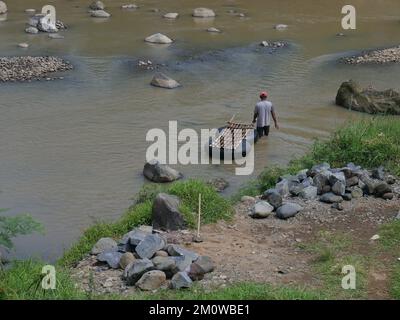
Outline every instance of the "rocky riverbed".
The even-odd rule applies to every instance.
[[[68,62],[61,58],[49,56],[37,57],[25,56],[23,57],[4,57],[0,58],[0,82],[18,82],[37,80],[45,79],[46,80],[54,80],[56,77],[49,75],[56,72],[64,72],[72,69],[74,67]]]
[[[395,63],[400,62],[400,46],[395,47],[362,52],[360,55],[342,58],[340,61],[346,64],[351,64],[355,65],[364,64],[378,64]]]

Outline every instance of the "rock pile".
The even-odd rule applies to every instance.
[[[400,62],[400,46],[395,47],[383,49],[370,51],[369,52],[365,52],[360,55],[342,58],[340,61],[347,64],[357,64],[355,65],[362,64],[380,64],[393,63]]]
[[[102,264],[106,264],[109,268],[116,269],[124,269],[122,279],[130,286],[135,286],[145,291],[155,290],[161,287],[169,287],[173,289],[187,288],[191,286],[193,282],[202,280],[205,274],[213,271],[215,267],[211,259],[207,256],[201,256],[194,252],[173,244],[168,244],[164,237],[157,233],[153,233],[152,227],[146,226],[142,226],[132,230],[126,234],[117,242],[110,238],[102,238],[96,243],[92,249],[91,254],[97,256],[97,261]]]
[[[397,92],[391,89],[383,91],[379,91],[371,88],[365,89],[361,89],[357,83],[351,80],[342,83],[337,93],[336,100],[336,104],[348,109],[371,114],[385,114],[400,115],[400,94]]]
[[[0,58],[0,82],[17,81],[22,81],[39,80],[43,78],[47,80],[51,80],[54,78],[49,78],[48,74],[50,73],[67,71],[73,68],[70,63],[60,58],[50,56],[40,57],[23,56],[25,57],[8,57]]]
[[[287,175],[280,177],[279,181],[273,189],[269,189],[265,191],[261,198],[253,207],[250,214],[253,218],[265,218],[273,214],[274,210],[277,218],[286,219],[294,216],[303,209],[300,205],[289,201],[284,201],[285,198],[292,197],[299,197],[305,200],[312,200],[319,199],[321,202],[331,204],[334,209],[342,210],[340,203],[343,201],[349,201],[366,196],[373,196],[389,200],[393,199],[394,195],[391,185],[395,183],[395,178],[385,172],[384,168],[380,167],[370,171],[363,169],[359,166],[349,163],[346,167],[340,168],[331,168],[327,162],[313,166],[310,170],[306,169],[302,170],[295,175]]]

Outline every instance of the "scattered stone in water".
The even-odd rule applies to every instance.
[[[30,14],[35,14],[36,10],[37,9],[25,9],[25,13]]]
[[[217,192],[221,192],[225,190],[229,185],[229,182],[227,181],[223,178],[215,178],[207,181],[207,184],[213,187]]]
[[[151,85],[162,88],[169,89],[173,89],[181,86],[181,84],[175,80],[162,73],[157,73],[153,78],[151,82]]]
[[[2,1],[0,1],[0,14],[4,14],[7,13],[8,9],[6,3]]]
[[[221,33],[222,31],[214,27],[209,27],[211,28],[206,29],[207,32],[214,33]]]
[[[64,39],[64,36],[56,33],[52,33],[48,35],[49,38],[54,39]]]
[[[29,44],[27,43],[20,43],[19,42],[18,47],[23,48],[25,49],[29,47]]]
[[[126,4],[121,6],[122,9],[131,10],[135,10],[139,8],[138,5],[134,4]]]
[[[400,62],[400,46],[395,47],[364,52],[359,55],[357,55],[340,59],[341,62],[347,64],[352,64],[356,65],[361,64],[380,64],[395,63]]]
[[[26,33],[31,34],[36,34],[40,31],[35,27],[29,26],[31,27],[26,28],[25,31]]]
[[[107,12],[103,10],[95,10],[91,12],[90,13],[91,17],[98,18],[107,18],[112,17],[110,16],[112,15]]]
[[[169,37],[165,35],[160,33],[155,33],[157,34],[154,34],[145,38],[145,42],[153,43],[158,44],[169,44],[173,42],[173,40],[169,38]]]
[[[212,18],[216,16],[215,12],[213,10],[206,8],[197,8],[193,10],[192,16],[198,18]]]
[[[89,7],[92,10],[104,10],[105,8],[105,6],[103,2],[101,1],[95,1],[91,3]]]
[[[275,31],[276,30],[281,30],[279,31],[286,30],[288,27],[288,25],[284,24],[278,24],[274,26]]]
[[[144,167],[143,172],[144,176],[151,181],[159,183],[169,182],[173,182],[174,181],[182,178],[183,176],[181,173],[174,169],[164,164],[162,164],[157,160],[153,159],[146,163]]]
[[[177,19],[179,15],[178,13],[167,13],[163,15],[164,18],[169,19]]]

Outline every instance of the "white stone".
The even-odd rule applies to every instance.
[[[210,9],[206,8],[197,8],[193,10],[193,17],[202,18],[211,18],[216,16],[214,11]]]
[[[157,33],[145,38],[145,41],[150,43],[165,44],[169,44],[173,42],[173,40],[168,37],[167,36],[160,33]]]
[[[374,241],[380,239],[380,236],[377,234],[373,236],[372,235],[371,240],[373,240]]]
[[[163,15],[164,18],[169,19],[174,19],[178,18],[179,14],[177,13],[165,13],[167,14]]]

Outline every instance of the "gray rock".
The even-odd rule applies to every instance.
[[[370,195],[374,194],[376,185],[377,184],[375,180],[372,179],[368,176],[364,174],[360,178],[359,185],[360,183],[360,181],[364,184],[363,189],[365,192],[365,193]]]
[[[305,187],[302,183],[298,182],[289,182],[289,193],[294,196],[298,196]]]
[[[30,9],[25,9],[25,13],[30,14],[35,14],[36,10],[37,9],[28,8]]]
[[[169,256],[167,252],[163,250],[160,250],[155,253],[155,257],[167,257]]]
[[[385,171],[383,166],[381,166],[372,170],[372,178],[380,180],[385,180]]]
[[[123,254],[119,252],[112,249],[110,250],[108,250],[104,251],[97,256],[97,260],[101,262],[106,262],[110,267],[114,269],[118,269],[120,266],[120,260]]]
[[[101,1],[95,1],[91,3],[89,7],[92,10],[104,10],[105,8],[105,6],[103,2]]]
[[[157,234],[151,234],[147,236],[136,246],[135,250],[139,257],[143,259],[146,258],[150,258],[154,256],[155,252],[156,252],[164,248],[166,244],[166,242],[164,238]]]
[[[381,181],[376,184],[374,190],[374,195],[378,197],[382,197],[384,194],[388,193],[392,193],[392,188],[385,182]]]
[[[154,265],[157,270],[165,271],[169,271],[173,272],[176,268],[176,260],[172,257],[167,257],[157,256],[153,258],[152,261]]]
[[[104,251],[108,250],[112,250],[117,251],[118,247],[118,245],[116,241],[111,238],[102,238],[97,241],[97,242],[93,247],[91,251],[91,254],[96,255],[103,252]]]
[[[171,244],[167,246],[167,250],[166,250],[170,256],[183,256],[187,257],[191,259],[191,261],[194,261],[199,258],[199,255],[196,253],[190,250],[186,249],[174,244]]]
[[[255,198],[250,196],[242,196],[241,198],[241,202],[255,202]]]
[[[139,8],[139,6],[135,4],[124,4],[126,5],[122,5],[121,8],[125,10],[134,10]]]
[[[204,272],[205,273],[209,273],[214,271],[215,267],[215,265],[212,260],[209,256],[199,256],[198,258],[194,263],[198,265]]]
[[[140,279],[143,274],[154,269],[155,268],[152,262],[148,259],[139,259],[134,261],[125,268],[123,275],[123,277],[128,285],[133,285]]]
[[[358,185],[359,181],[359,178],[356,176],[355,176],[348,178],[346,181],[346,187],[350,187]]]
[[[164,272],[157,270],[153,270],[145,273],[142,276],[136,283],[136,286],[142,290],[146,291],[150,291],[155,290],[161,287],[166,281],[166,275]]]
[[[172,277],[171,282],[171,288],[176,289],[187,288],[191,287],[192,283],[192,281],[188,274],[185,272],[178,272]]]
[[[289,193],[289,184],[288,180],[284,179],[276,184],[275,188],[279,194],[283,197],[287,196]]]
[[[318,195],[323,194],[323,188],[329,184],[329,176],[327,173],[323,172],[319,172],[315,174],[313,178],[313,183],[316,188],[317,186],[317,193],[320,194]]]
[[[170,195],[163,193],[159,193],[154,201],[152,211],[152,219],[153,227],[157,229],[168,230],[178,230],[186,228],[186,224],[182,215],[179,209],[180,201],[178,197]]]
[[[192,281],[199,281],[203,279],[205,274],[204,270],[198,265],[194,263],[192,263],[189,268],[187,272]]]
[[[112,17],[110,16],[112,15],[107,12],[103,10],[95,10],[90,13],[91,17],[98,18],[107,18]]]
[[[326,171],[330,169],[330,165],[327,163],[322,163],[320,164],[314,165],[309,171],[308,169],[307,175],[311,177],[313,177],[317,174],[323,171]]]
[[[151,81],[151,85],[156,87],[168,89],[172,89],[177,88],[181,86],[181,84],[175,80],[162,73],[159,73],[155,74]]]
[[[29,44],[27,43],[19,43],[18,46],[19,47],[24,49],[29,48]]]
[[[43,32],[55,33],[58,32],[56,25],[50,22],[47,16],[42,16],[39,20],[37,26],[38,30],[39,30]]]
[[[334,172],[330,174],[329,179],[330,184],[332,187],[338,182],[340,182],[345,185],[346,184],[346,180],[345,176],[343,172]]]
[[[294,216],[303,209],[301,206],[295,203],[286,203],[279,207],[276,212],[276,216],[281,219],[287,219]]]
[[[307,175],[308,169],[302,169],[304,170],[300,170],[297,174],[296,177],[297,175],[297,179],[301,182],[306,179],[307,179],[308,176]]]
[[[136,260],[136,259],[132,253],[131,252],[127,252],[123,254],[122,255],[119,262],[120,267],[124,270],[127,266]]]
[[[336,98],[336,105],[352,110],[372,114],[377,114],[396,115],[400,114],[400,94],[392,89],[381,91],[373,89],[361,89],[355,81],[350,80],[342,83],[338,91]]]
[[[342,196],[345,194],[346,186],[344,182],[342,181],[337,180],[333,185],[331,189],[333,193],[337,195]]]
[[[120,244],[125,244],[129,243],[134,246],[137,246],[147,235],[152,234],[152,230],[147,231],[140,228],[136,228],[134,229],[123,236],[122,241],[121,239]]]
[[[181,173],[164,164],[162,164],[158,161],[153,159],[145,164],[143,172],[144,176],[151,181],[159,183],[169,182],[173,182],[174,181],[182,178],[183,176]]]
[[[35,27],[29,26],[31,27],[26,28],[25,31],[26,33],[31,34],[36,34],[40,31]]]
[[[206,8],[197,8],[193,10],[192,16],[198,18],[212,18],[216,16],[215,12],[213,10]]]
[[[286,30],[288,27],[288,25],[284,24],[278,24],[274,26],[275,31],[276,30],[281,30],[279,31]]]
[[[345,201],[351,201],[352,199],[353,198],[351,193],[346,193],[342,196]]]
[[[339,203],[343,201],[343,198],[340,196],[333,194],[335,193],[330,192],[328,193],[326,193],[321,196],[320,201],[326,203]]]
[[[229,182],[223,178],[214,178],[207,181],[207,184],[213,187],[217,192],[221,192],[225,190],[229,185]]]
[[[339,211],[343,211],[344,209],[343,205],[341,203],[335,202],[337,203],[332,204],[331,208],[335,209]]]
[[[250,216],[253,218],[265,218],[271,215],[274,209],[274,207],[267,202],[265,201],[258,201],[253,207],[250,213]]]
[[[49,38],[58,40],[63,39],[64,39],[64,36],[57,33],[50,33],[48,36]]]
[[[352,189],[351,194],[352,198],[357,199],[362,198],[363,196],[363,190],[359,187],[357,186]]]
[[[308,177],[302,181],[301,184],[301,185],[305,187],[314,186],[313,179],[310,177]]]
[[[276,209],[282,205],[282,197],[280,193],[275,189],[268,189],[267,192],[266,190],[262,196],[262,199],[265,200]]]
[[[169,44],[173,42],[173,40],[169,38],[169,37],[165,35],[160,33],[155,33],[157,34],[154,34],[145,38],[145,42],[153,43],[158,44]]]
[[[311,200],[317,198],[317,194],[318,190],[317,187],[311,186],[305,188],[300,192],[299,196],[304,199]]]
[[[382,198],[385,200],[392,200],[394,198],[394,194],[392,193],[386,193],[382,195]]]
[[[387,183],[390,185],[395,184],[396,180],[396,178],[394,176],[390,175],[389,174],[386,178],[385,182],[386,180],[386,184]]]
[[[176,273],[182,271],[187,271],[193,261],[190,257],[186,256],[174,256],[170,258],[173,258],[175,262],[175,268],[172,273]]]

